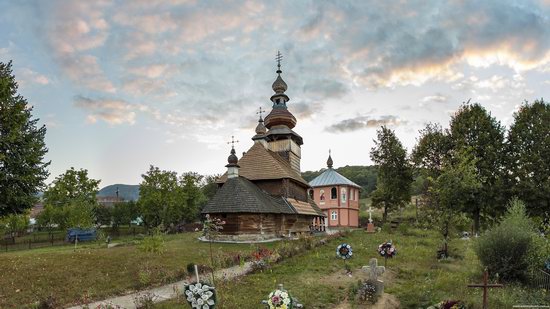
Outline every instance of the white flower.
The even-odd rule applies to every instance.
[[[204,300],[200,298],[197,300],[197,304],[201,306],[204,304]]]
[[[203,309],[209,309],[209,306],[206,304],[204,304],[202,308]]]
[[[215,304],[214,300],[210,299],[208,299],[207,302],[208,305],[213,306]]]

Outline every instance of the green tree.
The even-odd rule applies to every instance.
[[[66,224],[65,228],[80,228],[84,229],[93,227],[96,221],[94,211],[94,205],[87,203],[77,202],[73,202],[68,205],[64,206],[66,218]]]
[[[36,201],[36,193],[43,188],[45,179],[49,176],[47,168],[50,163],[45,161],[44,157],[48,150],[45,145],[44,139],[46,132],[45,126],[38,127],[38,119],[32,119],[32,108],[25,98],[17,94],[18,87],[13,74],[11,61],[7,64],[0,62],[0,217],[10,214],[22,213],[26,210],[31,208]]]
[[[94,216],[97,224],[101,226],[111,226],[113,219],[113,208],[108,207],[103,205],[96,205],[94,208]]]
[[[433,216],[435,223],[437,222],[438,228],[444,239],[444,251],[446,257],[448,255],[447,246],[450,234],[453,224],[462,218],[462,210],[465,206],[466,201],[471,200],[477,193],[481,187],[482,181],[477,173],[475,158],[468,152],[465,152],[455,155],[455,165],[448,160],[444,163],[439,175],[431,186],[429,190],[435,202],[431,208],[436,214]]]
[[[452,147],[450,136],[442,129],[441,125],[434,123],[429,123],[419,132],[421,136],[417,139],[417,143],[414,148],[411,155],[411,159],[416,169],[427,179],[431,177],[433,179],[437,178],[442,173],[444,162],[449,158]]]
[[[393,131],[384,126],[377,132],[377,140],[374,141],[375,145],[372,149],[370,154],[371,158],[379,167],[376,190],[372,194],[372,202],[375,207],[381,206],[384,208],[383,221],[387,220],[388,211],[396,207],[405,205],[409,202],[411,197],[410,192],[412,180],[412,169],[407,159],[407,155],[406,150],[398,139]]]
[[[142,175],[143,180],[140,184],[140,196],[139,203],[143,221],[146,226],[150,228],[158,227],[164,225],[165,227],[171,223],[182,221],[185,215],[186,205],[186,198],[181,189],[178,181],[178,177],[176,172],[160,170],[158,167],[150,166],[150,168],[146,173]]]
[[[26,231],[30,224],[30,220],[28,214],[10,214],[0,219],[0,225],[4,225],[4,233],[9,233],[13,237],[14,237],[22,233],[27,232]]]
[[[202,175],[192,172],[188,172],[183,174],[180,179],[180,185],[183,193],[186,199],[186,210],[183,217],[185,221],[192,222],[198,219],[199,212],[205,204],[206,204],[207,200],[202,189],[205,185],[205,179]]]
[[[132,221],[137,219],[140,215],[137,203],[133,201],[129,201],[127,202],[123,202],[115,203],[112,209],[113,228],[117,228],[124,225],[130,225]]]
[[[59,206],[68,205],[75,202],[95,206],[97,203],[96,196],[99,190],[99,186],[100,180],[89,178],[87,169],[76,170],[72,167],[64,173],[58,176],[44,193],[44,200],[46,205]]]
[[[482,215],[495,217],[504,211],[503,206],[505,203],[502,198],[502,185],[504,169],[504,130],[500,123],[486,111],[479,103],[471,104],[468,102],[463,104],[452,118],[450,124],[450,130],[454,153],[456,154],[470,151],[474,158],[478,175],[484,180],[482,187],[475,196],[468,200],[465,206],[465,212],[469,213],[474,221],[474,231],[478,232],[480,228],[480,223]]]
[[[507,168],[509,172],[508,185],[510,196],[516,196],[526,203],[528,212],[533,215],[549,217],[550,215],[550,105],[541,99],[530,104],[526,101],[514,115],[514,121],[509,130],[508,134],[507,155],[508,153]]]

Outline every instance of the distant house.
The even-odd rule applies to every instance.
[[[41,202],[37,203],[36,203],[31,210],[29,215],[31,219],[36,219],[40,213],[44,210],[44,204]]]
[[[98,204],[105,207],[112,208],[117,203],[124,202],[124,199],[117,196],[98,196],[97,198],[96,196],[97,202]]]
[[[359,227],[359,203],[361,187],[355,183],[343,176],[333,169],[333,161],[330,153],[327,162],[328,168],[320,175],[311,181],[309,185],[313,188],[310,192],[310,196],[323,211],[328,218],[326,221],[327,227]]]

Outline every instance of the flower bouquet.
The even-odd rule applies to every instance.
[[[388,258],[392,258],[397,254],[397,250],[396,249],[392,243],[391,239],[389,242],[386,242],[379,245],[378,249],[378,253],[383,257],[384,257],[384,266],[386,266]]]
[[[393,245],[391,241],[387,242],[380,244],[378,248],[378,252],[382,257],[386,258],[390,258],[394,257],[397,253],[397,251],[395,247]]]
[[[216,299],[215,288],[199,282],[198,283],[186,285],[184,291],[186,299],[192,308],[203,309],[210,309],[215,308],[216,303]]]
[[[277,289],[269,294],[267,302],[268,307],[271,309],[292,309],[293,307],[293,301],[291,297],[287,291],[279,289]]]
[[[338,246],[336,252],[337,257],[345,260],[350,259],[352,256],[353,255],[352,248],[349,244],[343,243]]]

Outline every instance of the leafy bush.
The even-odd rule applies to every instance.
[[[536,233],[532,222],[526,214],[525,206],[523,202],[517,199],[512,199],[508,205],[508,212],[498,225],[487,232],[478,239],[474,248],[477,255],[483,265],[488,268],[490,274],[494,275],[498,274],[504,281],[521,280],[525,280],[529,272],[529,269],[533,262],[533,258],[537,256],[537,251],[541,249],[537,244],[539,243],[534,239],[539,237]]]
[[[165,245],[163,235],[158,228],[157,228],[153,234],[153,235],[144,238],[140,243],[138,247],[138,249],[144,252],[155,253],[160,254],[164,252],[164,247]]]

